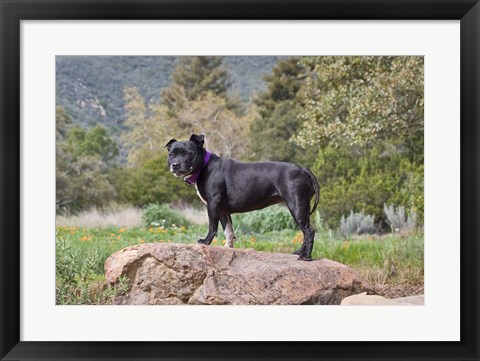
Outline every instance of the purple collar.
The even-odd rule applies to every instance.
[[[205,150],[204,159],[202,168],[198,171],[194,173],[190,176],[188,178],[184,178],[186,185],[190,186],[194,185],[197,181],[202,171],[209,161],[211,156],[211,154],[209,151]]]

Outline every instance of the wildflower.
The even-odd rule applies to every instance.
[[[121,232],[119,233],[125,232],[126,229],[124,228],[120,228],[119,232]]]
[[[115,237],[115,234],[113,233],[110,234],[111,237]]]
[[[145,243],[145,240],[144,239],[140,239],[139,242],[141,243]]]
[[[226,240],[224,238],[222,241],[222,245],[225,245],[226,244]]]
[[[301,232],[297,232],[293,240],[292,241],[293,244],[300,243],[304,242],[303,241],[303,234]]]
[[[121,235],[119,235],[116,237],[119,241],[121,239]]]
[[[217,243],[217,239],[215,237],[212,242],[212,244],[216,244]]]

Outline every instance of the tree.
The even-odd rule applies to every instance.
[[[299,62],[299,58],[291,57],[277,62],[276,66],[272,69],[272,73],[264,78],[267,83],[267,88],[264,92],[260,93],[255,101],[258,111],[258,115],[251,123],[250,131],[251,139],[252,158],[256,160],[267,160],[297,162],[309,166],[313,161],[313,155],[318,152],[314,150],[307,150],[289,141],[296,134],[301,124],[297,115],[303,111],[303,106],[300,96],[306,73],[304,68]]]
[[[303,146],[319,144],[323,145],[368,147],[377,145],[387,141],[393,144],[402,144],[409,147],[410,151],[418,153],[423,147],[423,110],[424,106],[423,89],[424,80],[423,69],[423,57],[406,56],[402,57],[305,57],[300,61],[310,71],[302,98],[306,106],[300,117],[303,122],[300,132],[294,139],[296,143]]]
[[[374,215],[377,223],[385,227],[383,208],[384,204],[403,206],[416,212],[419,224],[423,221],[423,57],[305,57],[301,61],[308,71],[305,85],[301,94],[302,101],[305,105],[299,117],[302,124],[297,135],[292,138],[298,145],[319,147],[320,151],[313,169],[322,187],[320,203],[321,218],[334,229],[342,216],[346,216],[352,211]]]
[[[226,96],[227,91],[229,84],[229,77],[227,72],[223,67],[223,57],[215,56],[197,56],[193,57],[182,57],[178,65],[173,73],[173,83],[184,88],[186,98],[189,100],[197,100],[203,93],[210,92],[219,96]]]
[[[71,154],[74,159],[84,156],[98,156],[107,164],[112,163],[114,159],[118,154],[118,148],[116,143],[109,137],[105,128],[99,126],[86,130],[77,125],[72,128],[69,132],[66,140],[67,144],[67,151]]]
[[[71,126],[72,120],[62,107],[56,107],[57,138],[56,145],[56,203],[58,212],[65,212],[74,213],[90,207],[102,207],[113,199],[115,195],[114,190],[107,178],[108,166],[117,153],[116,144],[108,137],[104,128],[98,127],[89,130],[85,130],[78,126]]]
[[[408,159],[404,154],[400,154],[392,147],[379,146],[365,150],[356,150],[346,147],[336,148],[332,146],[327,146],[320,151],[315,164],[312,168],[321,186],[319,209],[323,222],[332,229],[336,229],[339,225],[342,216],[347,216],[352,211],[357,213],[362,212],[375,217],[375,223],[379,225],[382,230],[389,230],[383,211],[384,204],[400,205],[416,212],[418,224],[423,223],[424,204],[423,163],[417,163]]]
[[[248,131],[250,123],[254,113],[250,112],[243,116],[238,116],[233,110],[229,109],[228,101],[225,97],[221,97],[209,92],[196,100],[186,102],[183,107],[178,111],[178,118],[181,123],[184,133],[189,134],[194,133],[206,135],[206,147],[224,157],[232,157],[238,159],[244,158],[248,151]]]
[[[110,173],[110,182],[113,184],[117,194],[117,202],[121,203],[130,204],[141,207],[153,203],[169,203],[177,201],[186,201],[190,202],[196,198],[194,189],[187,187],[181,179],[176,178],[170,173],[167,165],[166,154],[158,154],[135,165],[135,167],[115,167]]]
[[[129,166],[133,167],[156,155],[163,150],[163,148],[167,141],[178,134],[180,125],[172,115],[168,113],[168,109],[165,105],[152,103],[147,109],[143,98],[136,87],[125,87],[124,92],[124,97],[126,116],[125,125],[127,129],[123,132],[121,137],[122,143],[128,154],[127,158]]]

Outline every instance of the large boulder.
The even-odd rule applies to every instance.
[[[160,243],[131,246],[112,254],[105,262],[106,279],[111,284],[115,284],[121,275],[128,276],[129,290],[127,294],[117,297],[116,304],[230,304],[241,305],[262,304],[266,305],[281,304],[340,304],[342,298],[365,291],[369,287],[353,270],[342,264],[326,259],[315,260],[310,262],[300,261],[295,255],[260,252],[250,249],[235,249],[212,246]]]

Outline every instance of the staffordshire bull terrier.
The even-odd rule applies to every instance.
[[[226,246],[233,247],[235,236],[233,230],[231,214],[247,212],[264,208],[277,203],[284,202],[304,236],[302,246],[293,253],[299,255],[299,259],[309,261],[311,257],[315,232],[310,223],[310,216],[316,209],[319,199],[319,185],[317,179],[310,170],[294,164],[282,162],[269,162],[243,163],[232,159],[222,158],[204,149],[204,135],[192,135],[188,141],[178,141],[172,138],[165,146],[168,151],[168,164],[170,172],[177,177],[183,177],[187,185],[195,187],[200,198],[207,207],[209,222],[209,230],[205,238],[196,242],[201,244],[210,245],[218,230],[218,222],[220,221],[224,230],[226,238]],[[316,196],[312,210],[310,206],[312,196]]]

